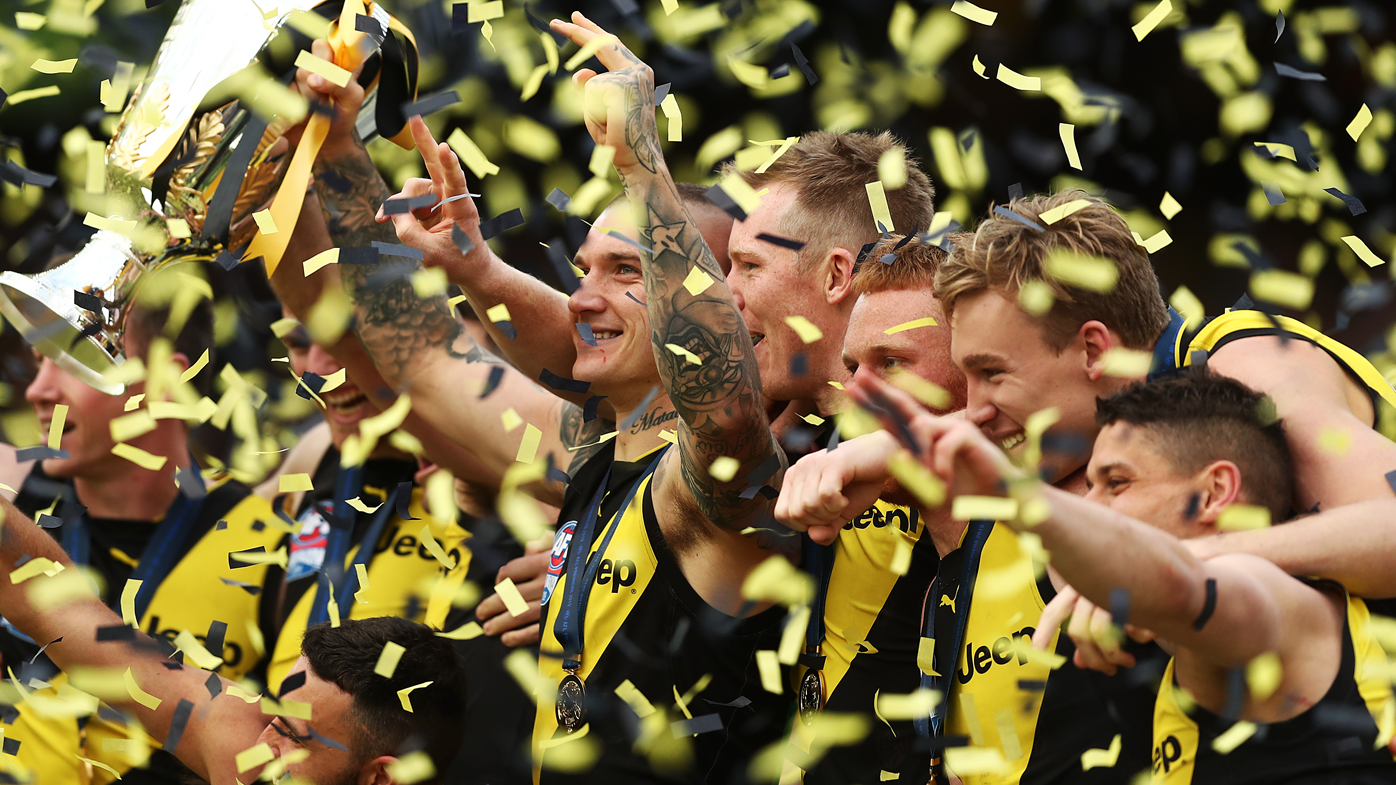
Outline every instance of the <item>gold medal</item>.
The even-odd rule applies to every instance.
[[[801,719],[807,726],[811,725],[815,717],[823,707],[825,698],[822,670],[811,669],[806,672],[800,684],[797,700],[798,712]]]
[[[583,680],[574,671],[567,673],[560,683],[557,694],[555,712],[558,725],[570,734],[579,730],[586,722],[585,689]]]

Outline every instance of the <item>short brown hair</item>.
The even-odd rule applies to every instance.
[[[974,232],[950,237],[955,246],[936,276],[936,294],[949,318],[959,297],[989,290],[1013,299],[1028,282],[1041,281],[1049,287],[1054,299],[1051,309],[1042,319],[1043,335],[1048,344],[1060,352],[1086,321],[1098,320],[1117,332],[1126,348],[1150,349],[1169,321],[1168,310],[1159,291],[1159,282],[1145,250],[1136,243],[1128,225],[1110,204],[1077,188],[1054,194],[1010,201],[1006,208],[1043,228],[1043,232],[1008,216],[991,212]],[[1120,273],[1112,291],[1102,293],[1074,286],[1046,274],[1044,267],[1048,253],[1058,249],[1112,260]],[[1040,218],[1042,213],[1082,198],[1090,204],[1049,225]]]
[[[801,258],[814,259],[839,246],[856,255],[862,247],[880,238],[864,186],[879,180],[878,163],[885,151],[906,147],[889,132],[878,133],[817,131],[804,136],[763,172],[737,170],[733,163],[723,168],[724,175],[737,171],[745,182],[756,190],[776,184],[788,184],[796,190],[796,208],[781,218],[783,236],[806,244]],[[900,188],[885,191],[893,227],[906,233],[928,230],[934,210],[934,187],[914,158],[906,154],[906,183]]]
[[[942,248],[924,242],[919,236],[904,240],[904,235],[894,234],[881,240],[872,248],[858,267],[853,279],[853,289],[858,295],[891,290],[904,290],[925,289],[928,293],[933,290],[936,274],[947,255]],[[884,263],[883,258],[889,255],[894,256],[890,264]]]

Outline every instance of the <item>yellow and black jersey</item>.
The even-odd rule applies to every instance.
[[[939,556],[915,509],[879,502],[843,527],[836,544],[825,604],[824,674],[828,713],[859,713],[869,720],[869,732],[858,744],[818,745],[828,750],[805,771],[805,785],[881,782],[888,772],[913,782],[918,773],[923,777],[929,758],[925,745],[919,745],[911,720],[879,721],[875,711],[876,695],[911,694],[919,685],[917,662],[922,610],[926,588],[935,575]],[[796,745],[807,753],[815,742],[813,726],[796,721]]]
[[[787,735],[788,697],[763,690],[756,652],[778,648],[784,610],[780,605],[741,620],[716,611],[697,594],[684,577],[660,530],[651,497],[648,471],[653,454],[637,462],[614,462],[614,446],[608,446],[579,469],[564,498],[545,598],[539,666],[540,685],[533,739],[535,778],[543,783],[603,783],[618,785],[665,783],[746,783],[751,758]],[[574,535],[606,478],[606,492],[599,507],[596,530],[589,553],[599,559],[582,621],[585,637],[577,674],[585,683],[586,725],[571,734],[559,726],[553,695],[565,676],[556,622],[567,595],[567,554]]]
[[[458,522],[446,522],[432,516],[424,509],[422,489],[413,482],[417,462],[399,459],[372,459],[364,463],[359,488],[348,491],[373,512],[356,511],[345,557],[345,574],[358,577],[353,565],[378,513],[385,515],[380,534],[364,566],[368,584],[360,584],[337,610],[341,619],[397,616],[451,631],[473,620],[473,615],[452,608],[451,598],[467,579],[488,594],[499,567],[522,551],[506,537],[477,537]],[[526,746],[532,703],[502,666],[509,651],[497,638],[479,636],[455,643],[467,669],[467,734],[458,757],[459,773],[450,782],[507,784],[528,782],[529,774],[523,751]],[[313,490],[305,494],[295,515],[296,532],[288,538],[288,562],[282,578],[284,584],[268,675],[268,685],[279,685],[299,657],[301,638],[310,620],[317,593],[316,580],[325,563],[341,454],[331,446],[312,475]],[[448,568],[431,553],[426,536],[437,541],[452,567]],[[400,511],[394,493],[405,489],[410,494]],[[391,509],[381,508],[394,496]]]
[[[1396,707],[1386,657],[1371,633],[1369,612],[1362,601],[1348,596],[1340,668],[1328,692],[1304,713],[1283,722],[1258,726],[1237,745],[1220,740],[1229,733],[1237,734],[1234,721],[1226,720],[1190,701],[1176,681],[1173,660],[1169,660],[1154,712],[1153,782],[1159,785],[1269,785],[1273,783],[1352,784],[1396,782],[1396,761],[1388,748],[1396,718]]]
[[[1044,607],[1056,595],[1043,566],[1019,545],[1018,535],[1006,525],[972,522],[965,543],[942,561],[940,574],[926,604],[934,620],[926,632],[934,640],[934,669],[944,676],[937,684],[945,692],[945,731],[938,744],[988,749],[1002,764],[954,772],[955,752],[951,750],[948,767],[968,785],[1039,785],[1047,783],[1126,784],[1149,766],[1149,715],[1162,662],[1156,647],[1139,652],[1140,666],[1115,678],[1075,668],[1070,662],[1075,650],[1067,636],[1054,632],[1052,650],[1066,662],[1054,670],[1041,654],[1027,651]],[[1115,766],[1083,769],[1080,755],[1088,749],[1110,750],[1119,736],[1119,754]],[[951,634],[957,618],[963,621],[962,635]]]
[[[229,481],[208,488],[178,561],[155,590],[139,620],[141,629],[157,639],[172,641],[186,630],[223,661],[218,674],[237,680],[262,664],[265,651],[260,629],[267,567],[230,557],[236,552],[275,550],[283,533],[267,523],[276,520],[269,505],[240,483]],[[178,783],[182,766],[171,756],[158,749],[158,742],[125,726],[111,710],[77,710],[87,699],[77,694],[62,673],[45,679],[49,686],[34,691],[36,697],[48,698],[47,707],[72,706],[75,711],[40,714],[33,703],[22,704],[5,716],[4,737],[19,742],[16,758],[42,783],[109,783],[114,776],[77,760],[78,755],[112,766],[127,783]],[[105,582],[104,600],[119,613],[118,602],[127,579],[136,571],[159,522],[85,519],[91,545],[87,562]],[[28,516],[49,508],[61,494],[54,516],[62,517],[64,503],[79,503],[70,483],[49,479],[36,464],[15,503]],[[20,672],[25,641],[7,627],[4,663]],[[59,539],[63,527],[50,530]],[[149,767],[137,769],[149,757]]]

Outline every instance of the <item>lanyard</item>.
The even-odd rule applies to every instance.
[[[554,628],[555,636],[563,647],[564,669],[571,671],[581,667],[581,658],[584,647],[584,624],[590,591],[601,561],[612,537],[619,527],[619,520],[629,507],[640,487],[655,470],[667,449],[667,444],[653,459],[641,475],[635,480],[612,520],[615,525],[605,526],[606,534],[595,554],[589,554],[599,521],[600,507],[606,495],[613,466],[608,468],[594,497],[576,531],[568,549],[566,568],[567,581],[563,594],[562,603]]]
[[[339,606],[346,606],[357,587],[357,570],[344,568],[349,548],[355,516],[346,501],[351,493],[357,495],[362,483],[362,465],[340,469],[336,484],[336,495],[333,501],[333,512],[335,519],[330,528],[324,561],[318,576],[316,593],[307,625],[329,621],[328,606],[332,584],[337,582],[339,586],[334,598]],[[386,498],[358,543],[354,564],[367,564],[373,556],[374,548],[384,529],[389,516],[395,508],[397,492],[396,487]]]
[[[930,740],[933,758],[939,759],[940,749],[935,740],[943,736],[951,679],[957,668],[960,649],[967,629],[975,581],[984,545],[993,529],[994,522],[987,520],[971,520],[962,546],[942,560],[939,575],[930,589],[928,606],[923,613],[922,635],[929,633],[936,641],[932,670],[942,675],[922,673],[922,687],[939,691],[942,697],[931,717],[914,719],[914,725],[919,735]],[[947,587],[942,579],[947,576],[956,577],[951,595],[946,594]],[[960,562],[958,570],[949,569],[957,557]],[[940,612],[940,607],[948,607],[951,611],[948,615]]]
[[[804,550],[803,567],[817,582],[817,589],[812,600],[810,617],[806,632],[806,651],[801,657],[802,663],[814,670],[821,670],[825,659],[821,649],[826,634],[825,623],[825,606],[835,554],[834,545],[821,545],[814,542],[804,535]]]
[[[201,511],[204,497],[191,498],[180,492],[169,508],[144,549],[130,579],[143,581],[134,601],[134,614],[137,620],[143,618],[155,592],[187,551]],[[85,515],[62,525],[62,544],[75,563],[84,566],[90,563],[91,549],[91,535]]]
[[[1168,308],[1170,322],[1156,342],[1153,352],[1151,367],[1148,379],[1153,380],[1160,376],[1171,372],[1181,365],[1176,351],[1179,334],[1185,325],[1185,321],[1181,314],[1173,308]]]

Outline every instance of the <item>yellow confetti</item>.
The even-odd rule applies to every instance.
[[[1277,689],[1282,679],[1282,664],[1277,654],[1273,652],[1264,652],[1247,664],[1246,677],[1250,695],[1257,701],[1267,700]]]
[[[1218,529],[1222,531],[1236,531],[1268,528],[1271,524],[1269,509],[1260,506],[1240,504],[1232,504],[1222,511],[1217,521]]]
[[[772,145],[779,145],[775,152],[760,166],[754,171],[759,174],[763,173],[793,146],[801,138],[797,136],[795,137],[788,137],[783,140],[775,140],[763,143],[755,143],[753,144]]]
[[[698,355],[681,346],[670,343],[665,345],[665,348],[674,354],[685,358],[688,364],[697,365],[702,365],[702,360]]]
[[[1148,253],[1152,254],[1171,244],[1172,239],[1165,229],[1160,231],[1146,239],[1136,233],[1132,232],[1137,244],[1145,248]]]
[[[162,702],[159,698],[144,691],[135,680],[132,670],[128,667],[123,676],[126,691],[135,702],[152,711],[158,709]]]
[[[10,578],[12,584],[18,584],[42,574],[51,577],[63,571],[64,566],[45,557],[36,557],[11,571]]]
[[[10,95],[7,104],[10,105],[15,105],[39,98],[54,96],[60,94],[60,89],[56,84],[43,87],[30,89],[16,92]]]
[[[1064,218],[1092,204],[1091,200],[1083,199],[1077,199],[1055,208],[1043,212],[1038,216],[1044,224],[1051,225]]]
[[[395,672],[402,656],[406,650],[404,646],[395,642],[389,641],[384,644],[374,669],[374,673],[385,678],[391,678]]]
[[[813,413],[809,414],[801,415],[801,419],[810,424],[816,426],[822,425],[826,420],[822,417]]]
[[[939,692],[923,688],[904,695],[878,695],[876,702],[876,711],[883,717],[893,720],[907,720],[929,717],[939,697]]]
[[[661,4],[666,16],[671,15],[674,11],[678,10],[679,5],[677,0],[661,0]]]
[[[1030,638],[1026,637],[1015,637],[1013,641],[1013,650],[1020,660],[1028,663],[1046,665],[1050,670],[1055,670],[1063,665],[1067,661],[1066,657],[1053,652],[1041,650],[1032,646]]]
[[[710,475],[721,482],[729,482],[734,478],[736,473],[740,468],[740,461],[729,456],[718,456],[710,465],[708,470]]]
[[[618,43],[614,35],[607,34],[595,37],[580,49],[564,63],[564,68],[569,71],[574,70],[581,64],[595,55],[603,47]]]
[[[359,587],[354,594],[355,601],[361,604],[369,604],[369,601],[363,596],[370,588],[370,582],[366,566],[360,562],[354,565]],[[429,527],[424,527],[429,532]]]
[[[432,534],[430,525],[425,525],[418,535],[418,539],[431,555],[448,570],[454,569],[456,565],[456,560],[448,555]]]
[[[447,143],[460,158],[462,163],[478,178],[496,174],[500,171],[498,166],[490,162],[483,152],[465,133],[462,129],[456,128],[447,139]]]
[[[401,756],[385,767],[385,772],[391,781],[400,785],[410,785],[430,779],[436,775],[436,770],[429,755],[424,750],[418,750]]]
[[[252,214],[255,221],[261,234],[266,235],[275,234],[278,230],[274,220],[269,210],[263,210]]]
[[[1047,274],[1064,283],[1097,292],[1106,293],[1114,289],[1119,272],[1115,263],[1108,259],[1086,255],[1063,249],[1054,249],[1047,255],[1044,266]]]
[[[782,694],[782,685],[780,669],[777,652],[773,650],[758,650],[755,654],[763,688],[769,693]]]
[[[987,80],[989,78],[985,64],[981,60],[977,54],[973,56],[972,63],[972,67],[975,73],[982,78]]]
[[[683,282],[683,286],[691,295],[696,296],[702,293],[714,283],[714,279],[699,267],[695,265],[691,270]]]
[[[503,426],[506,432],[510,432],[516,428],[524,422],[522,417],[511,407],[500,414]]]
[[[952,507],[952,519],[957,520],[967,520],[980,519],[1000,521],[1016,519],[1018,512],[1018,501],[1012,498],[985,496],[962,495],[955,498]]]
[[[748,574],[741,587],[741,595],[750,600],[780,602],[787,605],[807,604],[813,592],[813,582],[809,575],[796,569],[783,557],[773,556],[766,559]]]
[[[186,660],[199,668],[211,671],[219,667],[223,662],[222,658],[211,653],[197,639],[194,635],[187,630],[183,630],[175,637],[174,644],[177,649],[185,654]]]
[[[1255,734],[1257,727],[1254,723],[1239,720],[1226,731],[1213,740],[1212,745],[1213,750],[1224,755],[1230,753]]]
[[[1074,137],[1074,125],[1067,123],[1059,123],[1059,134],[1070,166],[1075,169],[1082,170],[1079,154],[1076,145]]]
[[[822,339],[823,335],[822,331],[805,317],[800,315],[785,316],[785,323],[795,331],[804,344],[808,344],[816,342]]]
[[[138,224],[133,220],[126,220],[114,218],[104,218],[89,212],[84,219],[84,224],[100,230],[110,231],[130,237],[134,235]],[[9,103],[14,103],[13,96]]]
[[[875,226],[880,233],[893,232],[895,228],[890,213],[883,184],[877,180],[865,185],[868,198],[872,211]]]
[[[944,483],[927,468],[905,451],[901,451],[888,460],[887,469],[906,490],[910,491],[922,504],[929,508],[938,507],[944,503],[945,491]]]
[[[878,178],[886,190],[895,190],[904,186],[907,180],[907,173],[905,155],[905,148],[898,146],[889,148],[880,155],[878,163]]]
[[[296,473],[292,474],[284,474],[279,477],[279,492],[283,493],[313,491],[313,484],[310,475],[306,473]]]
[[[945,765],[960,777],[975,775],[987,775],[1007,772],[1008,766],[1000,749],[989,747],[952,747],[945,750]]]
[[[1182,208],[1181,204],[1168,192],[1165,192],[1159,207],[1160,211],[1167,219],[1171,220]]]
[[[339,87],[345,87],[352,75],[350,71],[317,56],[306,50],[300,50],[294,63],[296,67],[305,69]],[[472,8],[476,4],[472,3]]]
[[[525,431],[516,456],[516,461],[521,463],[530,464],[534,463],[539,445],[541,441],[541,431],[532,424],[525,424]]]
[[[15,12],[15,19],[17,29],[32,31],[42,28],[47,19],[44,15],[30,12]]]
[[[1081,754],[1081,765],[1084,772],[1096,767],[1109,768],[1116,766],[1122,746],[1122,738],[1121,734],[1116,734],[1113,739],[1108,749],[1089,749]],[[1168,0],[1163,0],[1166,5]]]
[[[504,17],[503,0],[492,0],[488,2],[482,2],[478,0],[472,0],[468,5],[468,14],[467,23],[474,24]]]
[[[37,59],[31,66],[32,70],[45,74],[67,74],[72,72],[77,62],[77,58],[58,61],[52,61],[44,59]]]
[[[239,773],[245,772],[250,769],[268,762],[272,760],[275,755],[267,743],[261,743],[236,754],[235,763]]]
[[[324,377],[324,384],[319,392],[326,393],[334,390],[343,385],[347,378],[347,374],[346,369],[340,368],[339,370]]]
[[[288,699],[280,700],[269,697],[265,697],[260,700],[261,711],[265,714],[280,716],[287,716],[302,719],[309,721],[312,717],[312,708],[310,703]]]
[[[1250,293],[1255,299],[1286,306],[1299,310],[1307,309],[1314,295],[1314,284],[1313,280],[1301,274],[1279,269],[1270,269],[1253,272],[1250,282]]]
[[[87,167],[85,188],[88,193],[101,193],[105,190],[106,180],[106,163],[105,144],[100,141],[92,140],[87,143]],[[186,232],[184,236],[188,237],[186,222]]]
[[[721,189],[748,215],[754,213],[760,205],[761,196],[756,192],[735,172],[724,178],[720,185]]]
[[[672,91],[663,100],[660,105],[661,110],[668,121],[667,138],[669,142],[682,142],[682,112]]]
[[[413,712],[409,696],[411,692],[431,685],[435,681],[428,681],[422,683],[403,688],[397,691],[397,695],[404,710],[410,713]]]
[[[103,770],[115,776],[116,781],[122,779],[121,773],[111,766],[102,762],[84,757],[80,755],[74,754],[75,758],[84,763]],[[107,739],[108,742],[113,741],[112,739]]]
[[[503,321],[509,321],[511,317],[507,304],[502,302],[487,309],[486,315],[492,323],[497,323]]]
[[[143,580],[127,579],[120,597],[119,605],[123,621],[127,625],[135,627],[139,626],[134,607],[135,600],[143,583]]]
[[[1030,77],[1012,70],[1001,63],[995,77],[1000,81],[1020,91],[1041,91],[1041,77]]]
[[[1359,258],[1370,267],[1374,267],[1382,265],[1386,262],[1377,256],[1361,239],[1355,236],[1345,236],[1341,238],[1353,251]]]
[[[118,443],[111,450],[112,454],[126,459],[147,470],[156,471],[162,468],[167,461],[167,456],[157,456],[127,443]]]
[[[935,670],[934,663],[934,656],[935,642],[934,638],[923,637],[919,640],[917,659],[918,667],[922,673],[929,675],[937,676],[941,675]]]
[[[1347,133],[1354,141],[1358,140],[1360,136],[1372,121],[1373,117],[1372,113],[1367,104],[1364,103],[1361,107],[1356,115],[1346,128]]]
[[[478,623],[473,621],[467,623],[456,629],[449,632],[437,632],[436,636],[455,640],[470,640],[483,635],[483,629]]]
[[[67,404],[58,404],[54,406],[47,441],[47,446],[52,449],[59,449],[69,407]]]
[[[1160,0],[1162,1],[1140,21],[1131,28],[1137,40],[1141,42],[1151,32],[1172,12],[1173,8],[1170,0]]]
[[[1150,370],[1153,358],[1151,352],[1127,349],[1120,346],[1107,350],[1101,357],[1102,370],[1105,375],[1124,378],[1136,379],[1145,377]]]
[[[784,628],[777,648],[778,660],[784,665],[793,665],[797,663],[805,639],[811,612],[810,606],[800,605],[791,610]]]
[[[996,20],[997,13],[980,7],[966,0],[956,0],[952,5],[950,10],[954,13],[976,23],[987,26],[992,26]]]
[[[157,423],[148,409],[136,411],[130,414],[115,418],[109,422],[109,428],[114,442],[124,442],[148,433],[157,427]]]
[[[309,276],[328,265],[338,263],[339,259],[339,248],[332,248],[315,255],[303,263],[304,275]]]
[[[656,710],[652,704],[628,678],[614,689],[615,694],[629,705],[638,717],[643,718],[655,713]]]
[[[925,317],[923,318],[905,322],[884,330],[884,334],[890,335],[906,331],[923,327],[931,327],[938,326],[937,321],[931,317]]]

